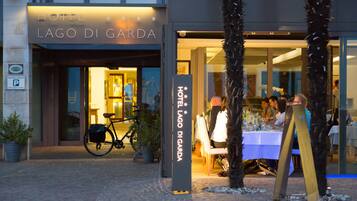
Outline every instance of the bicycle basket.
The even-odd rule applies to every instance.
[[[105,140],[106,134],[106,128],[105,124],[91,124],[89,130],[88,129],[89,136],[89,140],[90,142],[94,142],[98,143],[99,142],[104,142]]]

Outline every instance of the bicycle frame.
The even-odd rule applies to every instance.
[[[110,122],[109,126],[107,126],[107,128],[113,131],[115,138],[116,141],[120,139],[118,137],[116,131],[116,130],[114,126],[115,123],[119,123],[127,121],[131,121],[132,120],[137,121],[137,118],[130,118],[122,120],[116,120],[109,118]],[[123,136],[120,140],[121,141],[123,141],[125,137],[129,138],[130,137],[129,134],[132,133],[132,128],[130,128]],[[111,127],[113,128],[110,128]]]

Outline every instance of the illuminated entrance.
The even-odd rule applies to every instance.
[[[99,123],[105,123],[104,117],[99,114],[108,113],[115,113],[115,118],[123,119],[127,118],[131,115],[133,110],[131,106],[137,105],[137,67],[125,67],[127,68],[119,67],[115,68],[97,67],[89,67],[88,76],[88,90],[89,122],[90,124]]]
[[[41,76],[36,81],[36,86],[40,89],[42,121],[42,145],[46,146],[69,145],[82,145],[83,137],[86,130],[90,124],[101,123],[107,123],[102,113],[115,113],[115,118],[122,119],[129,117],[132,113],[134,105],[148,104],[151,109],[158,108],[160,100],[160,51],[156,50],[132,50],[128,51],[118,50],[51,50],[39,48],[34,52],[36,64],[34,64],[36,73]],[[131,124],[127,123],[122,123],[117,130],[125,130]]]
[[[88,67],[88,124],[106,124],[108,120],[102,116],[103,113],[115,113],[115,118],[123,120],[133,115],[133,106],[137,105],[138,90],[137,77],[137,67],[114,67],[110,68],[104,67]],[[116,124],[118,130],[120,134],[125,132],[130,124],[127,121],[120,124]]]

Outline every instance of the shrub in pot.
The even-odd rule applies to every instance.
[[[0,122],[0,142],[3,143],[5,150],[5,157],[6,161],[12,162],[16,162],[19,161],[20,157],[21,151],[22,146],[26,144],[29,137],[31,137],[32,129],[21,120],[19,115],[14,112]]]
[[[141,129],[140,127],[141,138],[142,152],[144,160],[144,162],[153,162],[154,157],[158,158],[160,146],[160,122],[159,113],[154,111],[151,111],[147,109],[143,109],[140,114],[140,123]]]

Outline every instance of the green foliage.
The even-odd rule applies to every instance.
[[[26,144],[29,137],[31,137],[32,131],[33,129],[31,128],[27,125],[21,120],[19,115],[14,112],[8,118],[4,119],[0,122],[0,141],[1,143],[5,143],[13,141],[19,144]]]
[[[155,112],[148,109],[143,108],[143,109],[140,113],[140,118],[139,116],[140,122],[140,129],[142,144],[144,146],[150,147],[154,154],[155,153],[159,150],[160,146],[160,117],[158,112]]]

